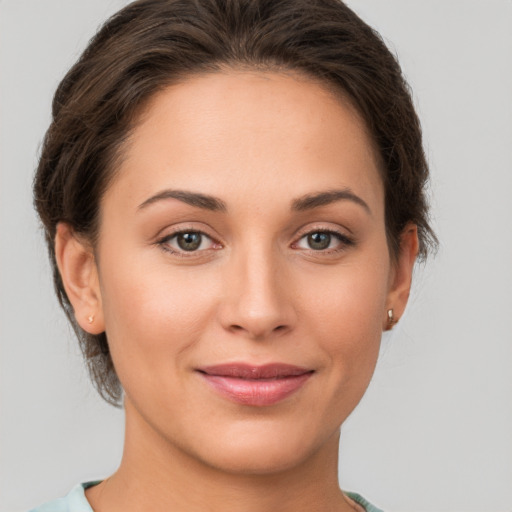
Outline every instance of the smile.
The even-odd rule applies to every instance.
[[[314,370],[279,363],[260,366],[254,366],[242,363],[233,363],[224,365],[211,366],[198,369],[199,373],[212,388],[220,394],[231,401],[248,406],[268,406],[278,403],[299,390],[312,375]]]

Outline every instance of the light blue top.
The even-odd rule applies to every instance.
[[[29,511],[31,512],[93,512],[93,511],[85,495],[84,490],[101,482],[99,480],[76,485],[66,496],[46,503]]]
[[[88,488],[101,482],[98,481],[94,481],[76,485],[69,493],[66,497],[60,498],[44,504],[31,510],[30,512],[93,512],[92,508],[87,500],[84,491]],[[382,512],[381,510],[375,507],[358,494],[350,492],[346,492],[347,495],[360,505],[368,512]]]

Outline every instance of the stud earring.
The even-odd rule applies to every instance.
[[[387,330],[391,330],[398,321],[398,319],[396,319],[395,320],[393,308],[387,310],[387,315],[388,319],[387,326]]]
[[[92,324],[94,320],[94,315],[90,315],[87,319],[89,324]]]

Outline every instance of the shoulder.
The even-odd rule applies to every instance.
[[[382,510],[376,507],[370,503],[364,498],[360,495],[356,493],[352,492],[345,492],[346,495],[359,505],[367,512],[383,512]]]
[[[98,483],[100,481],[95,481],[76,485],[66,496],[46,503],[31,510],[30,512],[93,512],[93,511],[85,496],[85,489]]]

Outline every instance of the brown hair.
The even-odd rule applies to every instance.
[[[44,225],[57,295],[77,335],[94,384],[103,398],[113,404],[120,404],[121,390],[108,349],[106,334],[91,335],[81,329],[76,321],[56,264],[54,245],[57,222],[68,222],[75,232],[94,243],[97,235],[99,202],[115,172],[122,146],[145,104],[157,91],[192,74],[219,71],[227,67],[272,70],[295,70],[333,86],[351,100],[362,116],[373,139],[383,165],[386,229],[391,256],[398,254],[401,232],[409,221],[418,226],[421,257],[425,257],[437,241],[428,223],[428,207],[425,195],[428,169],[422,145],[421,129],[408,88],[397,62],[378,34],[339,0],[140,0],[130,4],[108,20],[90,42],[87,48],[59,85],[53,101],[53,119],[45,137],[34,185],[35,205]]]

